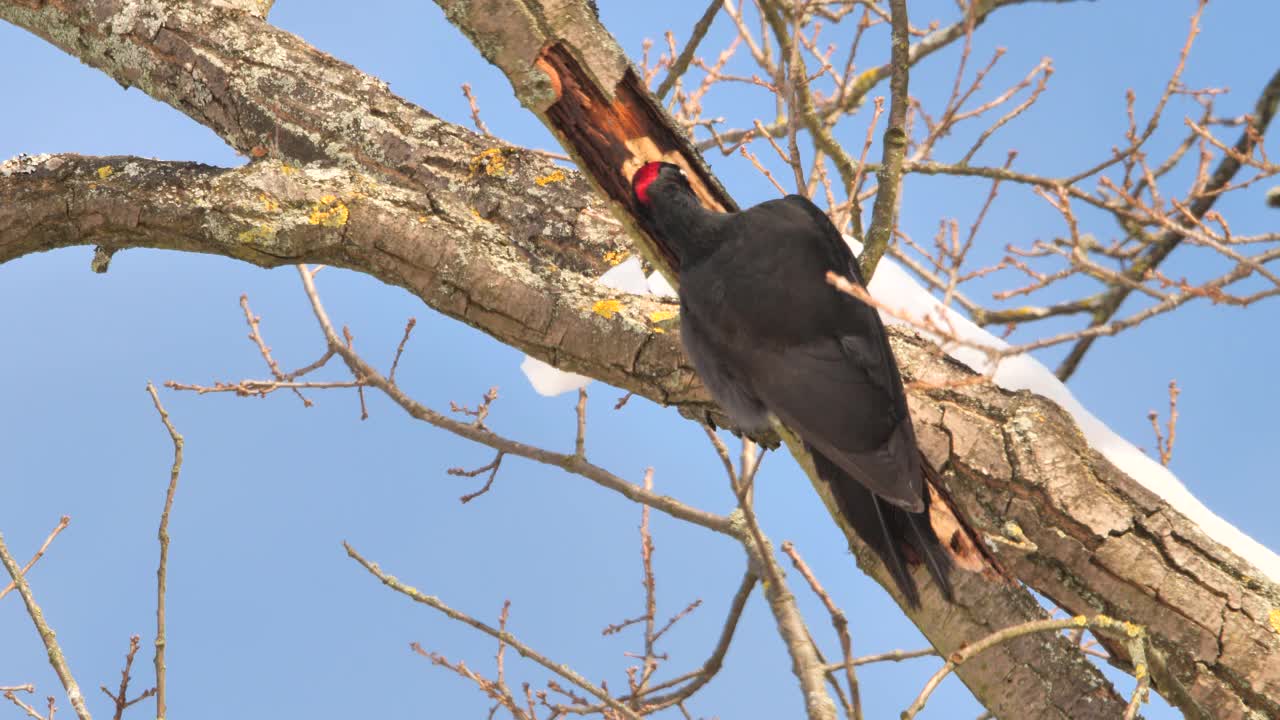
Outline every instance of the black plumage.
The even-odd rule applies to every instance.
[[[678,258],[682,343],[715,400],[745,432],[764,429],[772,414],[801,436],[852,528],[882,558],[909,605],[918,606],[918,589],[908,570],[905,549],[925,564],[948,598],[950,561],[928,521],[929,496],[924,487],[924,472],[931,471],[919,453],[899,372],[878,313],[868,305],[834,289],[824,279],[829,270],[863,285],[857,262],[835,226],[809,199],[794,194],[735,213],[716,213],[701,207],[680,167],[665,163],[648,163],[635,174],[632,182],[637,204],[652,229]]]

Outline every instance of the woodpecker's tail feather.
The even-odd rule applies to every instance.
[[[921,513],[912,513],[882,500],[822,455],[809,448],[819,475],[829,484],[842,513],[858,536],[872,548],[886,566],[907,603],[914,608],[919,607],[919,591],[907,565],[923,563],[948,600],[954,600],[949,574],[953,564],[929,522],[929,497],[927,489],[924,494],[925,507]],[[910,548],[910,559],[904,551],[904,546]],[[931,467],[925,474],[931,475]]]

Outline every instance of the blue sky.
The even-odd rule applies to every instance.
[[[187,442],[187,458],[173,519],[169,597],[169,704],[173,717],[483,717],[489,705],[473,686],[408,651],[411,641],[489,671],[495,647],[486,639],[388,591],[343,555],[343,539],[409,582],[489,622],[511,598],[511,630],[547,655],[618,687],[637,635],[600,637],[602,627],[642,612],[637,508],[578,478],[528,463],[505,461],[494,492],[463,507],[456,499],[476,486],[444,471],[489,462],[489,452],[407,419],[392,404],[370,394],[370,418],[362,423],[354,394],[315,394],[309,410],[289,394],[254,400],[163,393],[162,397]],[[143,389],[146,380],[204,382],[266,376],[236,302],[246,292],[278,359],[292,367],[312,361],[323,348],[292,269],[263,271],[224,259],[148,251],[121,252],[105,276],[89,272],[89,247],[29,256],[0,266],[0,325],[8,347],[0,367],[0,529],[16,556],[27,558],[64,513],[74,518],[30,579],[83,687],[115,684],[130,634],[144,635],[138,686],[149,678],[158,518],[170,460],[170,443]],[[1096,346],[1070,386],[1093,411],[1139,445],[1152,446],[1146,410],[1164,408],[1170,378],[1184,388],[1173,469],[1211,508],[1271,548],[1280,548],[1273,463],[1280,387],[1274,369],[1278,304],[1240,310],[1196,304]],[[1175,59],[1193,2],[1032,4],[1001,11],[978,32],[975,63],[1000,44],[1009,50],[986,89],[991,94],[1049,54],[1057,70],[1043,101],[990,142],[984,163],[1016,147],[1021,168],[1057,174],[1075,170],[1123,142],[1125,88],[1137,90],[1139,114],[1149,111]],[[34,68],[4,77],[0,157],[41,152],[136,155],[235,166],[242,161],[203,127],[11,26],[0,25],[0,66]],[[501,387],[489,426],[523,440],[565,450],[573,443],[573,397],[538,398],[517,370],[521,354],[427,309],[403,291],[345,271],[327,270],[317,278],[331,316],[352,328],[370,360],[388,362],[408,316],[419,323],[398,374],[404,387],[433,407],[475,402],[492,384]],[[472,83],[493,133],[518,144],[554,147],[546,131],[511,99],[508,85],[429,3],[281,2],[270,19],[320,48],[389,82],[393,90],[448,120],[470,125],[460,83]],[[653,465],[657,488],[712,511],[730,509],[723,473],[699,429],[643,399],[613,411],[620,390],[593,384],[587,450],[595,462],[636,481]],[[850,616],[858,653],[918,647],[922,641],[878,587],[861,577],[806,482],[787,456],[766,459],[757,497],[767,532],[794,541]],[[744,562],[732,545],[654,515],[660,617],[699,597],[705,604],[669,634],[667,677],[699,665],[712,645]],[[796,718],[800,698],[766,609],[755,597],[722,674],[690,707],[698,716]],[[1274,67],[1258,55],[1280,23],[1280,5],[1218,2],[1209,8],[1185,78],[1190,86],[1229,85],[1220,114],[1244,113]],[[40,694],[62,694],[17,595],[0,602],[0,685],[37,682]],[[703,3],[603,1],[602,19],[637,58],[643,37],[685,36]],[[903,228],[929,238],[942,216],[968,224],[986,186],[912,177],[905,190]],[[982,254],[1061,232],[1060,221],[1029,194],[1005,191],[978,241]],[[918,660],[861,671],[868,718],[893,716],[909,703],[937,661]],[[949,92],[957,52],[929,58],[913,76],[912,90],[935,107]],[[775,191],[738,159],[709,158],[743,205],[769,198]],[[1262,207],[1261,189],[1221,204],[1237,233],[1275,227],[1279,215]],[[946,682],[925,717],[974,717],[981,711],[958,682]],[[732,117],[773,112],[758,93],[732,91],[707,99]],[[819,604],[796,588],[827,653],[838,653]],[[913,18],[952,17],[951,3],[912,2]],[[543,674],[512,659],[508,677],[542,682]],[[729,29],[721,17],[707,46],[717,48]],[[866,128],[857,118],[844,131],[854,144]],[[105,716],[107,700],[94,688],[90,707]],[[1175,717],[1156,706],[1148,717]],[[1155,141],[1165,149],[1180,133]]]

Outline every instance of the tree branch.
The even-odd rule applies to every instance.
[[[887,249],[896,225],[898,199],[908,139],[905,126],[908,105],[909,55],[908,23],[906,0],[889,0],[892,26],[891,41],[891,100],[887,123],[882,143],[882,159],[872,217],[863,252],[858,259],[864,279],[869,282],[881,257]]]

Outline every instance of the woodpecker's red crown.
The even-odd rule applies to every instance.
[[[669,169],[684,179],[685,171],[678,166],[671,163],[661,162],[649,162],[644,165],[633,175],[632,184],[636,198],[642,205],[649,205],[651,201],[648,191],[652,183],[660,177],[661,172],[665,169]]]

